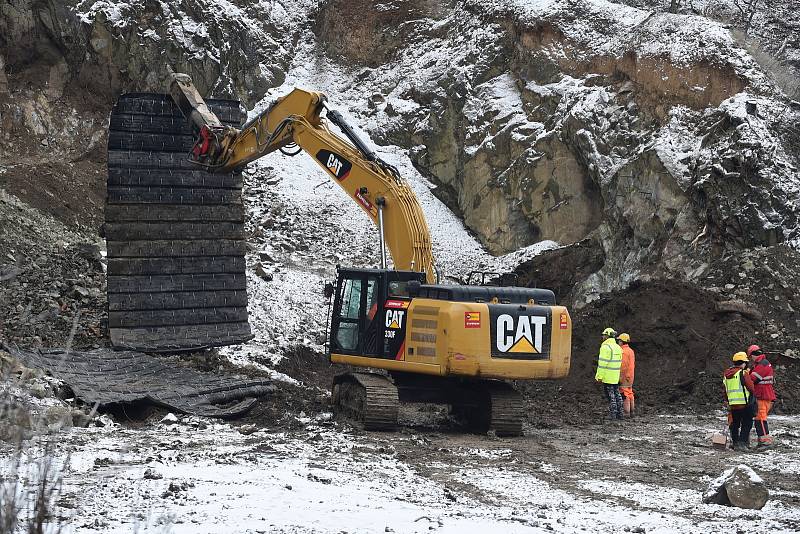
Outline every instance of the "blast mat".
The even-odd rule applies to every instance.
[[[169,352],[240,343],[252,337],[247,318],[247,297],[245,283],[245,265],[244,210],[241,197],[242,173],[210,173],[187,160],[194,138],[193,129],[167,94],[128,94],[120,97],[111,114],[108,147],[108,171],[105,233],[108,251],[108,310],[110,339],[115,348],[156,352]],[[243,116],[238,101],[207,100],[209,106],[226,125],[240,126]]]
[[[257,398],[275,390],[271,380],[262,379],[254,380],[216,372],[204,373],[175,363],[164,357],[156,357],[137,352],[100,349],[85,352],[56,349],[29,351],[3,346],[6,351],[28,367],[43,369],[69,386],[77,397],[89,404],[109,405],[118,404],[150,403],[183,413],[203,416],[229,418],[244,414],[258,402]]]

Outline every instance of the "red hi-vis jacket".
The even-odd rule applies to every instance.
[[[760,400],[773,401],[777,399],[774,389],[774,376],[773,369],[769,361],[767,360],[765,355],[758,355],[755,360],[755,365],[750,374],[755,386],[754,391],[756,398]]]

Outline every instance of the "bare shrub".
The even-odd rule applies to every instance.
[[[3,440],[0,440],[0,534],[56,534],[61,532],[61,521],[56,515],[56,503],[61,493],[62,483],[62,470],[67,462],[56,458],[54,436],[47,434],[47,421],[33,412],[28,406],[13,394],[14,380],[0,374],[0,421],[4,422]]]
[[[32,461],[28,460],[21,447],[17,447],[12,455],[11,462],[0,477],[0,534],[24,533],[29,534],[59,534],[62,529],[61,520],[56,514],[56,503],[61,494],[62,482],[61,467],[55,460],[52,448],[48,445],[43,448],[40,457]]]

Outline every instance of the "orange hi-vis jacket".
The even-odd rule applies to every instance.
[[[632,348],[627,344],[621,346],[622,350],[622,359],[620,375],[620,387],[632,387],[634,381],[635,363],[635,354]]]

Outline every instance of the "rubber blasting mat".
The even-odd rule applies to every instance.
[[[273,392],[274,388],[270,380],[251,380],[217,372],[203,373],[166,359],[135,352],[98,349],[86,352],[81,352],[52,349],[33,352],[3,347],[14,357],[29,367],[44,369],[70,387],[77,397],[89,404],[97,403],[101,405],[144,402],[156,404],[183,413],[213,417],[233,417],[243,414],[257,403],[257,397]]]
[[[108,311],[111,342],[117,348],[150,351],[176,351],[240,343],[252,338],[247,318],[247,302],[245,268],[244,210],[241,198],[242,178],[240,173],[213,174],[191,163],[187,159],[194,140],[191,127],[167,94],[128,94],[121,97],[112,111],[108,144],[108,172],[105,235],[108,249]],[[208,105],[226,125],[240,126],[243,116],[237,101],[208,100]]]

